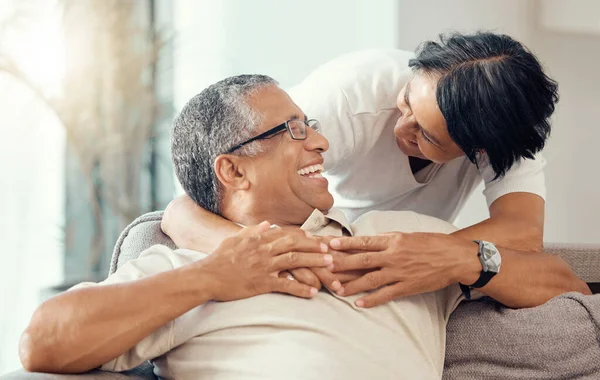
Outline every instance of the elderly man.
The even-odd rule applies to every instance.
[[[360,295],[343,297],[326,289],[320,291],[279,276],[280,272],[299,267],[318,267],[336,271],[331,257],[342,253],[325,253],[327,246],[311,235],[334,236],[369,235],[391,231],[417,232],[401,236],[418,242],[422,237],[417,231],[438,232],[446,241],[445,249],[455,252],[456,267],[462,266],[479,247],[472,242],[445,235],[456,230],[447,222],[409,212],[369,212],[350,225],[342,213],[331,208],[333,202],[326,179],[321,176],[323,157],[329,143],[319,132],[319,122],[309,119],[271,77],[252,75],[229,78],[213,85],[189,101],[173,125],[173,158],[179,180],[189,196],[202,207],[249,228],[222,243],[212,254],[154,246],[100,284],[84,284],[43,304],[35,314],[21,341],[21,355],[26,369],[65,372],[84,371],[101,365],[106,370],[122,371],[152,359],[158,376],[169,379],[366,379],[441,379],[445,342],[445,327],[449,316],[462,297],[460,271],[440,290],[398,299],[368,310],[354,305]],[[584,288],[563,261],[564,287]],[[267,231],[264,219],[280,227]]]

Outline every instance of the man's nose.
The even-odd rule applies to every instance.
[[[322,152],[326,152],[329,148],[329,143],[326,137],[320,133],[308,127],[306,131],[308,135],[304,141],[304,147],[307,151],[311,151],[316,150]]]

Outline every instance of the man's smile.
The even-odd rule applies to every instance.
[[[327,179],[322,176],[322,171],[323,173],[324,168],[322,164],[318,164],[314,165],[309,165],[300,169],[296,172],[304,179],[311,180],[313,183],[318,180],[318,184],[327,187],[328,183]]]

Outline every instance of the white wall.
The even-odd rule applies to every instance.
[[[340,54],[369,47],[396,47],[397,25],[397,6],[395,0],[380,0],[375,8],[370,2],[358,0],[305,0],[301,1],[255,0],[251,1],[239,0],[176,0],[174,20],[177,34],[175,61],[175,89],[176,105],[178,109],[191,97],[210,84],[227,76],[244,73],[260,73],[269,75],[279,81],[284,88],[297,83],[318,65]]]
[[[547,241],[585,242],[600,243],[600,190],[599,150],[600,138],[600,123],[598,113],[600,109],[600,35],[586,35],[562,33],[540,30],[535,37],[536,50],[545,62],[551,74],[558,81],[561,99],[557,108],[552,135],[545,151],[548,164],[547,179],[548,195],[545,236]]]
[[[178,68],[194,66],[194,72],[187,71],[178,78],[191,83],[200,83],[198,78],[243,73],[266,73],[281,81],[284,87],[294,84],[319,64],[342,53],[368,47],[395,47],[397,33],[396,2],[392,0],[379,1],[377,9],[364,1],[329,0],[325,2],[318,0],[311,0],[283,2],[276,0],[224,0],[217,2],[209,0],[176,0],[175,5],[175,24],[178,35]],[[201,87],[194,90],[200,91]]]
[[[429,39],[435,39],[439,33],[447,31],[457,31],[466,32],[480,30],[490,30],[507,33],[526,43],[531,42],[532,20],[535,9],[535,1],[531,0],[454,0],[450,1],[438,0],[399,0],[398,5],[400,18],[399,31],[399,47],[404,49],[413,50],[421,41]]]
[[[555,114],[552,135],[544,152],[548,163],[546,170],[548,194],[546,213],[545,240],[556,242],[600,242],[600,227],[596,216],[600,211],[600,178],[594,165],[598,162],[596,146],[600,140],[600,126],[595,111],[600,108],[600,72],[597,68],[600,61],[600,35],[571,34],[552,32],[541,27],[537,19],[540,3],[533,0],[399,0],[399,48],[412,49],[422,40],[435,38],[438,33],[447,30],[472,31],[483,29],[507,33],[524,43],[533,50],[546,67],[552,77],[559,81],[561,98]],[[478,222],[488,216],[481,186],[471,198],[460,215],[458,225],[465,226]]]

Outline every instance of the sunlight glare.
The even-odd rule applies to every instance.
[[[65,49],[59,14],[56,8],[52,6],[54,2],[49,2],[44,5],[45,11],[40,13],[34,22],[30,23],[19,34],[18,43],[12,46],[13,55],[21,70],[27,74],[33,83],[40,87],[45,95],[53,97],[61,95],[61,86],[65,71]]]

